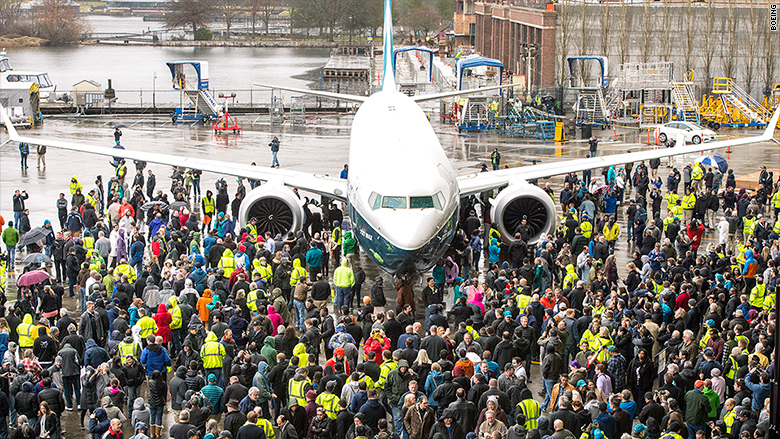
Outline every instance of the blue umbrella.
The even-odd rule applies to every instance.
[[[707,166],[717,166],[721,172],[725,174],[729,168],[727,160],[719,153],[716,153],[711,156],[701,156],[695,161]]]

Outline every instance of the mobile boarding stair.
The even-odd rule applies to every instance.
[[[771,111],[734,83],[731,78],[713,78],[712,96],[705,98],[702,103],[701,112],[704,120],[709,121],[711,125],[734,127],[764,127],[771,118]]]

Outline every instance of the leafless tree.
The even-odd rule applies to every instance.
[[[713,74],[712,69],[716,46],[715,27],[715,15],[716,11],[714,5],[714,0],[707,0],[704,11],[705,19],[704,21],[703,38],[702,58],[704,71],[704,90],[709,91],[711,87]]]
[[[628,63],[630,56],[632,25],[632,13],[629,3],[625,0],[621,0],[620,5],[620,30],[619,43],[619,56],[620,64]]]
[[[683,62],[684,72],[695,69],[694,48],[697,36],[697,24],[698,20],[696,18],[692,0],[688,0],[684,6],[684,13],[682,18],[684,29]]]
[[[723,74],[727,77],[734,78],[736,74],[736,59],[733,55],[737,53],[736,47],[737,33],[736,34],[737,25],[736,6],[733,0],[728,0],[727,11],[722,20],[723,25],[720,32],[722,36],[722,40],[720,46],[720,52]]]
[[[759,14],[758,7],[758,0],[750,0],[750,5],[748,11],[748,16],[746,46],[747,59],[744,63],[744,84],[746,92],[751,93],[753,84],[755,77],[757,64],[755,57],[751,55],[756,53],[758,46],[756,39],[759,37],[759,27],[758,18]]]
[[[643,63],[649,62],[653,45],[653,26],[656,19],[650,11],[649,1],[643,1],[643,7],[642,36],[641,59]]]
[[[558,58],[557,63],[559,70],[556,78],[556,82],[561,92],[566,86],[566,81],[568,76],[567,69],[567,64],[566,60],[569,54],[572,37],[575,8],[568,2],[560,2],[555,6],[558,13],[557,18],[560,24],[560,32],[557,33],[556,40],[556,54]]]
[[[671,37],[672,33],[671,31],[672,27],[672,11],[668,0],[663,2],[662,9],[662,28],[660,33],[661,35],[661,58],[666,62],[670,61],[672,50],[672,41]]]

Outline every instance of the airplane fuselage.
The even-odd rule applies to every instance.
[[[391,273],[419,272],[427,270],[445,253],[456,230],[459,208],[459,190],[452,168],[425,114],[417,103],[402,93],[391,91],[381,91],[373,95],[363,103],[354,118],[350,142],[350,170],[347,185],[348,207],[353,231],[360,246],[380,267]]]

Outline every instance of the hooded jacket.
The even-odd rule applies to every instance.
[[[267,360],[269,362],[268,365],[272,367],[275,363],[278,352],[275,348],[275,339],[272,337],[266,337],[263,342],[263,345],[261,349],[261,353]]]
[[[334,278],[333,282],[335,287],[344,288],[350,288],[355,284],[355,280],[353,270],[349,266],[349,261],[345,259],[341,261],[341,266],[336,269],[333,274]]]
[[[287,306],[287,302],[280,287],[273,290],[273,306],[276,311],[281,317],[285,325],[290,325],[293,321],[293,317],[289,310]]]
[[[132,425],[137,425],[140,421],[150,426],[150,417],[151,417],[149,408],[147,407],[143,398],[139,397],[134,400],[131,421]]]
[[[185,395],[188,389],[185,381],[187,372],[187,368],[183,366],[179,366],[176,371],[174,376],[169,383],[171,399],[171,408],[174,410],[181,410]]]
[[[230,249],[226,248],[223,252],[218,264],[218,268],[222,268],[224,271],[224,276],[228,279],[230,276],[236,268],[235,257],[233,253]]]
[[[165,373],[171,365],[171,360],[166,349],[155,343],[147,346],[142,352],[140,361],[146,368],[147,372],[147,376],[151,376],[155,370]]]
[[[107,415],[106,410],[101,407],[94,410],[95,417],[89,419],[89,433],[91,433],[94,439],[101,439],[103,435],[108,429],[110,426],[110,421]]]
[[[98,346],[94,338],[89,338],[86,343],[86,350],[84,354],[84,366],[91,366],[96,369],[103,363],[108,362],[110,358],[107,353],[102,347]]]
[[[344,233],[342,246],[345,255],[357,253],[357,241],[353,236],[351,230]]]
[[[166,304],[160,303],[157,308],[157,311],[153,318],[159,330],[154,335],[163,337],[163,342],[166,343],[172,341],[171,331],[172,315],[167,311]],[[172,297],[169,299],[176,301],[176,297]]]
[[[200,354],[203,364],[204,369],[222,368],[224,359],[226,352],[224,345],[220,344],[215,333],[213,332],[209,332],[206,337],[205,342],[200,350]]]

